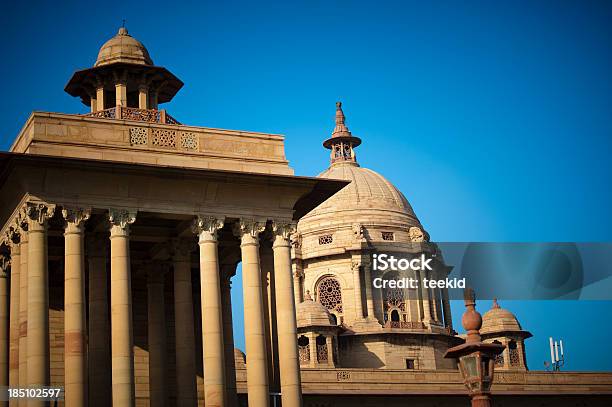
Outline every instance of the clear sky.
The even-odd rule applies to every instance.
[[[277,133],[286,135],[286,153],[297,175],[315,175],[328,166],[328,153],[320,144],[332,131],[336,100],[343,100],[349,128],[364,141],[357,151],[359,163],[383,174],[404,192],[434,241],[612,241],[612,172],[610,161],[612,154],[612,3],[604,1],[391,2],[321,1],[312,0],[300,2],[146,2],[95,5],[81,2],[12,2],[3,5],[0,23],[3,28],[2,93],[0,100],[0,147],[6,150],[32,110],[82,113],[86,108],[62,90],[74,70],[92,66],[100,46],[115,33],[124,18],[129,32],[146,45],[156,65],[164,65],[185,82],[185,86],[166,108],[181,122],[196,125]],[[548,357],[547,336],[563,337],[568,356],[566,368],[612,370],[612,353],[595,354],[593,343],[607,342],[612,332],[612,305],[607,302],[569,302],[504,303],[535,336],[526,343],[530,368],[539,369]],[[235,314],[237,344],[243,348],[240,306]],[[234,302],[241,302],[239,279],[234,279]],[[459,326],[462,306],[454,306],[455,326]],[[479,302],[483,313],[491,303]]]

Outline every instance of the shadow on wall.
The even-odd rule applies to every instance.
[[[339,338],[339,361],[341,367],[352,368],[381,368],[385,366],[384,362],[380,359],[378,355],[369,348],[367,339],[360,337],[352,337],[347,336]]]

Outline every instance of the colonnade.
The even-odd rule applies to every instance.
[[[86,236],[85,225],[91,214],[90,208],[65,208],[61,211],[64,222],[64,369],[65,405],[69,407],[92,406],[135,406],[134,348],[130,248],[130,227],[136,220],[136,210],[108,209],[109,234]],[[47,222],[55,214],[55,205],[27,202],[9,228],[4,243],[9,248],[10,268],[5,260],[0,275],[0,370],[0,386],[25,387],[47,386],[50,382],[49,297],[47,246]],[[233,348],[230,293],[227,273],[219,262],[218,231],[224,227],[225,218],[216,216],[195,216],[192,229],[198,239],[201,295],[204,387],[205,406],[236,406]],[[243,276],[248,402],[253,407],[269,406],[268,357],[266,348],[264,296],[259,255],[259,238],[267,223],[241,218],[233,223],[233,231],[240,241]],[[302,405],[289,236],[294,226],[286,222],[273,222],[274,275],[281,393],[284,407],[293,407]],[[197,402],[194,321],[191,275],[190,248],[194,239],[174,239],[171,243],[171,263],[173,267],[176,353],[177,406],[195,406]],[[164,284],[161,270],[150,268],[147,275],[148,313],[149,389],[150,406],[167,406],[166,325],[164,307]],[[107,293],[106,261],[110,263],[110,299]],[[87,272],[89,281],[89,304],[86,300],[85,284]],[[30,401],[27,406],[45,406],[44,402]],[[108,243],[100,239],[110,239],[110,253],[105,250]],[[87,305],[89,309],[88,325],[86,310]]]

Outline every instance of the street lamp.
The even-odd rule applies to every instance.
[[[503,351],[506,346],[494,343],[482,343],[479,331],[482,325],[482,318],[475,308],[475,298],[473,289],[466,289],[464,293],[465,304],[466,310],[463,315],[462,320],[462,324],[467,333],[467,337],[465,343],[449,349],[444,356],[446,358],[452,358],[459,359],[459,368],[471,398],[471,403],[472,407],[491,407],[490,389],[493,382],[494,373],[495,357]]]

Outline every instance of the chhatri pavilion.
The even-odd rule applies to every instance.
[[[465,341],[453,328],[449,295],[445,289],[404,289],[374,288],[374,277],[399,278],[399,274],[380,275],[372,269],[371,254],[391,250],[409,257],[439,251],[403,194],[378,172],[359,166],[356,151],[362,140],[349,130],[341,103],[336,104],[335,128],[322,145],[330,151],[330,166],[315,178],[295,176],[285,155],[282,135],[184,125],[160,106],[174,98],[184,83],[167,69],[154,64],[146,48],[122,27],[100,50],[93,67],[75,72],[64,89],[88,107],[88,114],[33,112],[7,152],[0,152],[0,387],[63,386],[66,398],[57,405],[72,407],[193,406],[402,406],[464,406],[469,402],[455,360],[443,358],[448,349]],[[528,371],[525,354],[529,334],[512,313],[496,303],[483,315],[482,340],[506,345],[497,361],[493,397],[498,406],[611,405],[612,373]],[[245,352],[234,347],[231,283],[239,265],[242,271]],[[446,277],[450,269],[439,256],[430,277]],[[13,400],[0,406],[46,406],[49,402]]]

